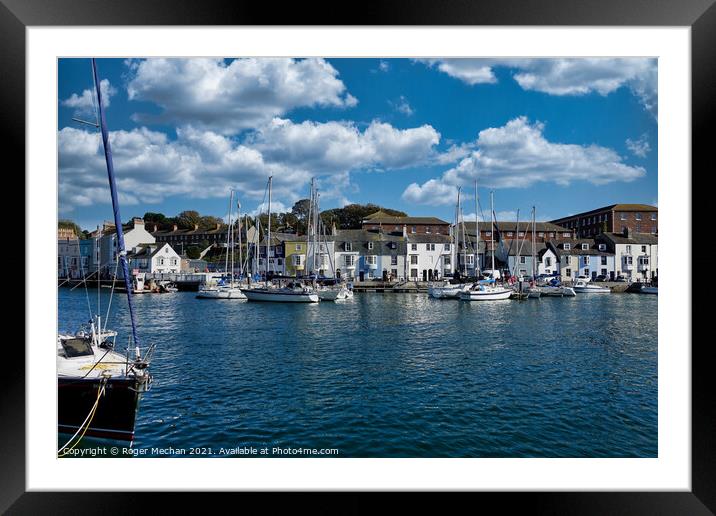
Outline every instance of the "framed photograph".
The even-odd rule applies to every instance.
[[[713,117],[715,8],[708,2],[690,2],[675,9],[633,2],[575,6],[448,5],[387,3],[380,15],[362,10],[348,26],[229,5],[130,4],[2,2],[4,65],[3,104],[26,169],[26,354],[14,364],[4,399],[3,463],[7,472],[0,507],[13,513],[74,512],[85,491],[116,491],[103,500],[121,503],[122,491],[415,491],[532,492],[521,500],[554,512],[652,511],[703,514],[714,510],[713,453],[707,442],[714,422],[702,348],[692,345],[692,289],[700,267],[691,257],[691,170],[705,160],[705,126]]]

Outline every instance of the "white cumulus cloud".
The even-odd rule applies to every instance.
[[[138,122],[168,122],[180,125],[190,124],[201,129],[211,130],[223,134],[235,134],[245,129],[259,126],[298,107],[334,107],[347,108],[357,105],[357,99],[348,93],[336,69],[323,59],[258,58],[236,59],[227,64],[223,59],[197,58],[186,59],[173,58],[169,59],[151,59],[127,62],[130,78],[127,87],[129,99],[154,102],[164,110],[160,115],[135,114],[134,119]]]
[[[61,101],[62,106],[74,109],[74,116],[89,115],[94,115],[97,103],[94,89],[86,89],[80,94],[74,93],[68,98]],[[104,108],[110,107],[110,100],[118,91],[111,85],[109,80],[104,79],[100,81],[100,91],[102,95],[102,103]]]
[[[591,93],[607,95],[622,87],[628,87],[640,101],[646,110],[656,117],[657,111],[657,60],[653,58],[544,58],[522,59],[488,58],[469,59],[454,58],[421,60],[427,66],[434,67],[443,72],[470,85],[497,83],[494,71],[496,67],[507,67],[515,70],[513,78],[523,89],[537,91],[552,95],[583,95]]]
[[[403,194],[403,198],[411,202],[433,205],[454,203],[454,194],[450,195],[458,185],[471,185],[475,179],[481,187],[501,188],[528,187],[541,182],[550,182],[559,185],[567,185],[575,181],[584,181],[597,185],[618,181],[629,182],[644,176],[646,172],[644,168],[626,165],[618,154],[612,149],[596,145],[581,145],[551,142],[545,138],[543,132],[544,126],[540,123],[531,123],[524,117],[517,117],[501,127],[485,129],[479,133],[475,150],[456,165],[443,173],[440,178],[432,179],[421,185],[414,183],[408,186]]]

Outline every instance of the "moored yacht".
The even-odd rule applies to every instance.
[[[611,291],[608,287],[604,287],[596,285],[583,279],[579,279],[579,280],[575,282],[573,289],[576,293],[611,293]]]

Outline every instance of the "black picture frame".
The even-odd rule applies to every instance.
[[[681,0],[677,2],[654,0],[515,0],[483,2],[426,0],[373,2],[342,5],[347,14],[340,15],[335,2],[288,3],[275,4],[218,0],[190,1],[182,0],[125,0],[119,1],[67,0],[0,0],[0,59],[3,78],[0,83],[6,150],[13,155],[16,170],[25,165],[25,29],[29,26],[96,25],[276,25],[292,24],[327,25],[433,25],[690,26],[692,32],[692,181],[697,176],[693,171],[712,169],[710,132],[716,113],[716,7],[713,0]],[[523,508],[535,513],[570,514],[711,514],[716,511],[716,446],[711,445],[716,421],[710,381],[708,351],[713,338],[697,339],[685,331],[683,340],[669,345],[692,346],[692,488],[690,492],[486,493],[480,496],[500,504],[500,510]],[[162,514],[187,504],[187,494],[117,493],[25,493],[25,358],[16,353],[11,367],[4,367],[0,409],[0,469],[0,511],[15,514],[105,514],[161,504]],[[313,512],[356,512],[373,508],[374,496],[362,498],[354,495],[339,504],[312,505]],[[684,247],[684,260],[690,260],[694,271],[706,269],[705,253],[699,255]],[[693,322],[702,320],[709,304],[691,301]],[[207,493],[215,508],[232,494]],[[692,213],[692,234],[697,236],[701,218]],[[689,171],[677,171],[678,177],[688,177]],[[693,207],[706,205],[693,197]],[[449,506],[441,505],[441,513]]]

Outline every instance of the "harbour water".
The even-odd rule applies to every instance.
[[[657,296],[629,294],[595,295],[522,301],[472,302],[430,300],[426,294],[360,293],[345,303],[281,304],[195,299],[193,292],[136,296],[139,330],[145,344],[158,344],[151,367],[155,384],[140,403],[134,448],[146,456],[180,455],[179,450],[202,448],[204,456],[225,456],[224,449],[338,449],[337,457],[657,457]],[[85,290],[60,288],[58,330],[74,331],[89,318]],[[109,326],[119,331],[118,343],[123,349],[130,327],[124,298],[114,297]],[[110,295],[105,290],[101,295],[103,318]],[[90,291],[90,303],[96,311],[97,293]]]

